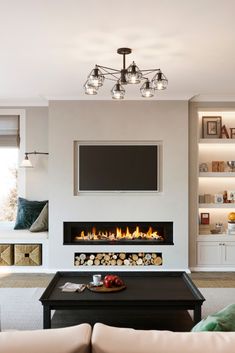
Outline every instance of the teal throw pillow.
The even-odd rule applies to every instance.
[[[18,200],[18,205],[17,216],[15,225],[14,229],[29,229],[36,219],[37,219],[43,208],[47,203],[49,201],[32,201],[19,197]]]
[[[42,210],[38,217],[35,221],[31,226],[29,230],[32,232],[40,232],[47,231],[48,229],[48,203],[47,203]]]
[[[231,304],[226,307],[220,311],[209,316],[201,321],[195,326],[193,328],[191,331],[195,332],[206,331],[235,331],[235,304]]]

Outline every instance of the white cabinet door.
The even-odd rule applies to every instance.
[[[222,261],[222,250],[223,246],[218,242],[208,242],[204,241],[202,242],[198,242],[197,245],[197,264],[200,265],[221,265]]]
[[[223,248],[223,252],[222,259],[224,265],[235,265],[235,242],[224,242],[222,248]]]

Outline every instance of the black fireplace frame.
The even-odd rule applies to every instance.
[[[161,222],[153,221],[144,221],[134,222],[122,221],[118,222],[118,221],[113,222],[109,221],[90,221],[76,222],[65,221],[63,224],[63,245],[159,245],[174,245],[173,238],[173,221],[159,221]],[[121,228],[126,226],[131,227],[139,226],[146,227],[152,226],[153,229],[163,229],[163,234],[164,240],[154,239],[127,239],[109,240],[105,239],[93,240],[74,240],[73,237],[74,237],[72,229],[73,229],[81,225],[83,230],[89,230],[93,227],[97,228],[101,224],[105,224],[109,227],[119,227]]]

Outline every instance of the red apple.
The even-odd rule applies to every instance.
[[[124,286],[123,285],[124,283],[123,282],[120,278],[116,278],[114,282],[115,286],[118,287]]]
[[[105,280],[104,278],[104,285],[107,289],[108,288],[112,287],[112,281],[106,278]]]
[[[105,281],[105,279],[113,281],[118,277],[115,275],[114,275],[109,274],[105,276],[104,279]]]
[[[105,276],[104,279],[105,281],[106,279],[109,280],[111,276],[111,275],[109,275],[109,274]]]

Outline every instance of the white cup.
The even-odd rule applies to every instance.
[[[101,274],[96,274],[94,275],[93,276],[93,284],[96,285],[100,284],[101,280]]]

